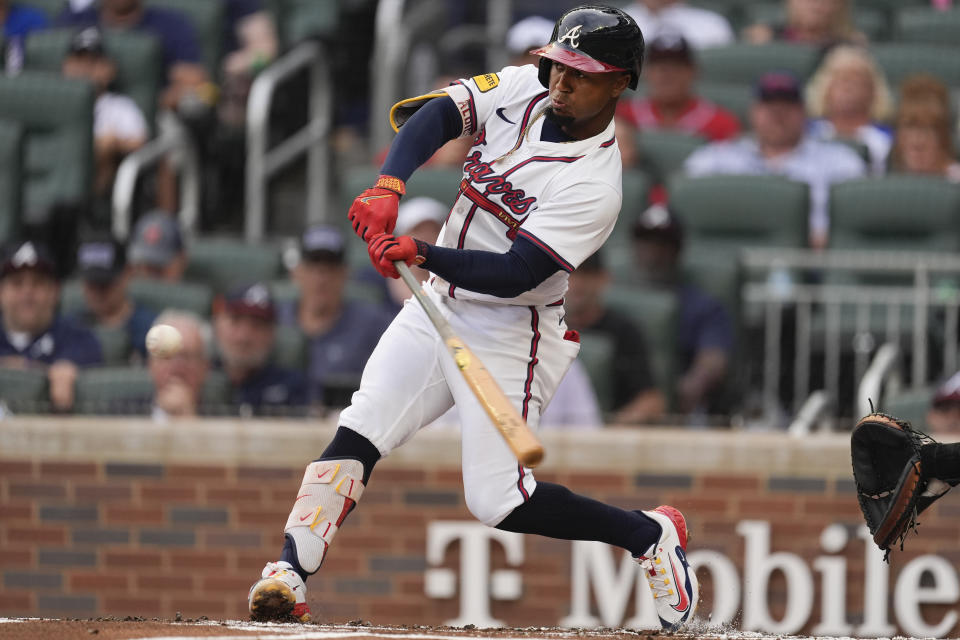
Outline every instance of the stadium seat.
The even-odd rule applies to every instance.
[[[451,207],[458,193],[463,171],[459,168],[436,168],[424,167],[415,172],[407,183],[406,199],[422,196],[433,198]],[[355,197],[374,184],[379,173],[379,169],[372,166],[351,167],[342,180],[340,207],[343,220],[346,221],[346,214]]]
[[[224,23],[224,6],[228,3],[222,2],[201,1],[193,0],[146,0],[146,5],[178,11],[182,13],[194,28],[201,48],[202,63],[212,78],[218,78],[223,45]]]
[[[160,90],[165,83],[162,73],[160,43],[155,37],[148,34],[109,30],[104,33],[104,44],[108,53],[117,66],[116,90],[132,98],[143,112],[148,124],[153,128]],[[24,59],[25,69],[60,73],[62,60],[67,53],[74,29],[61,28],[34,32],[27,38]]]
[[[307,340],[300,330],[295,327],[285,326],[277,326],[273,356],[274,362],[279,366],[302,371],[305,370],[308,360]]]
[[[93,330],[101,346],[103,358],[103,363],[108,366],[120,366],[128,364],[132,348],[127,332],[124,328],[95,327]]]
[[[936,390],[932,387],[923,387],[918,389],[904,389],[899,393],[883,399],[879,409],[884,412],[910,422],[917,428],[926,431],[929,427],[926,423],[926,415],[931,405]]]
[[[947,11],[936,10],[928,7],[905,7],[896,12],[895,35],[897,41],[931,44],[950,45],[955,47],[960,40],[960,9],[954,9]]]
[[[613,408],[613,398],[614,376],[613,367],[614,347],[612,339],[607,335],[600,333],[585,331],[580,334],[581,348],[578,356],[583,363],[596,393],[599,407],[604,414],[609,413]]]
[[[891,175],[881,179],[860,179],[832,185],[830,196],[831,221],[830,246],[835,249],[877,249],[957,252],[960,248],[960,187],[942,179],[922,176]]]
[[[740,43],[706,49],[698,52],[699,75],[713,82],[739,83],[752,86],[762,73],[770,71],[783,70],[791,71],[804,80],[813,72],[818,56],[817,49],[811,46],[778,42],[761,45],[753,45]]]
[[[131,280],[129,287],[130,294],[133,299],[144,306],[158,313],[169,308],[194,312],[202,317],[210,317],[212,300],[213,295],[209,286],[200,283],[180,282],[172,282],[143,278]]]
[[[675,172],[681,169],[685,160],[693,151],[708,141],[703,137],[678,131],[649,129],[640,131],[636,137],[639,161],[644,169],[659,183],[664,183]]]
[[[678,317],[678,298],[672,291],[652,290],[636,286],[622,285],[613,285],[606,292],[605,300],[608,305],[628,315],[642,330],[651,362],[651,370],[658,385],[668,400],[668,404],[672,403],[673,389],[676,367],[676,329]]]
[[[750,118],[750,108],[754,98],[753,86],[749,83],[716,82],[709,80],[701,79],[696,86],[696,91],[700,96],[717,104],[732,112],[738,119],[744,129],[749,128]]]
[[[280,18],[278,22],[281,41],[287,48],[306,38],[331,36],[339,22],[339,2],[318,2],[314,0],[280,0],[279,5]]]
[[[870,6],[863,2],[859,2],[852,10],[855,28],[863,33],[869,40],[874,41],[882,39],[889,33],[887,13],[883,8]],[[746,25],[758,24],[783,25],[786,21],[785,3],[753,2],[744,5],[746,16]]]
[[[107,366],[80,370],[75,386],[75,412],[80,414],[97,415],[114,415],[127,413],[142,414],[148,413],[151,407],[154,386],[147,367],[137,367]],[[201,401],[205,414],[221,414],[227,412],[227,403],[229,399],[229,383],[220,371],[209,371],[201,392]]]
[[[632,264],[632,230],[634,222],[646,208],[649,202],[649,193],[652,183],[651,178],[645,173],[641,171],[628,169],[623,171],[623,196],[621,210],[613,231],[603,247],[603,253],[608,270],[616,277],[620,273],[630,269]]]
[[[9,241],[18,233],[21,214],[21,183],[23,171],[24,137],[24,128],[13,120],[0,120],[0,246]]]
[[[915,73],[927,73],[936,76],[950,88],[960,88],[960,56],[956,56],[956,48],[933,44],[907,43],[883,43],[872,46],[872,51],[878,63],[883,70],[892,88],[896,91],[905,78]]]
[[[16,77],[0,76],[0,119],[18,120],[25,130],[24,194],[22,201],[23,219],[30,222],[42,221],[50,206],[59,203],[77,203],[86,201],[91,192],[93,159],[92,131],[94,97],[92,87],[85,82],[65,79],[56,74],[37,72],[23,72]]]
[[[85,302],[83,294],[82,283],[81,279],[70,279],[62,283],[61,287],[59,311],[63,316],[71,316],[82,313],[85,308]]]
[[[36,413],[45,411],[48,400],[48,379],[45,370],[31,369],[26,370],[5,368],[0,367],[0,405],[4,405],[14,413]]]
[[[212,287],[214,291],[222,293],[237,285],[248,284],[258,281],[271,281],[282,273],[279,247],[265,243],[253,244],[238,239],[206,237],[208,238],[197,238],[189,244],[188,263],[185,275],[186,279],[205,283]]]

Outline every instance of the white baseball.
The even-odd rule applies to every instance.
[[[181,334],[175,327],[165,324],[159,324],[152,327],[148,332],[145,338],[146,347],[151,356],[161,358],[171,357],[177,354],[182,347],[183,340]]]

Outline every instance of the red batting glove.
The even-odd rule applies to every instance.
[[[368,251],[373,265],[382,276],[393,278],[399,278],[399,274],[393,262],[399,260],[408,265],[418,265],[424,262],[426,258],[422,255],[420,245],[426,245],[408,236],[401,236],[397,237],[385,233],[374,236],[368,245]]]
[[[353,202],[348,212],[348,217],[357,235],[367,242],[378,233],[391,233],[394,229],[397,217],[400,196],[405,193],[405,184],[401,179],[390,176],[381,175],[374,186],[362,192]]]

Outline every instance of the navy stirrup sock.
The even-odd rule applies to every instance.
[[[367,438],[348,428],[340,426],[333,439],[318,460],[342,458],[349,458],[359,460],[364,467],[362,482],[366,485],[376,463],[381,457],[379,451]],[[293,541],[290,537],[285,535],[285,540],[280,559],[289,563],[305,582],[310,574],[306,572],[300,567]]]
[[[644,554],[659,538],[662,529],[659,524],[641,512],[624,510],[574,493],[560,485],[538,481],[535,490],[528,501],[513,510],[496,528],[521,533],[530,533],[567,540],[594,540],[628,549],[635,557]]]

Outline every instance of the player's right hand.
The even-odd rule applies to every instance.
[[[376,184],[372,187],[362,192],[353,202],[348,212],[348,217],[354,230],[360,238],[367,242],[374,236],[380,233],[392,233],[396,223],[400,197],[405,191],[405,186],[402,180],[389,176],[381,175]]]

